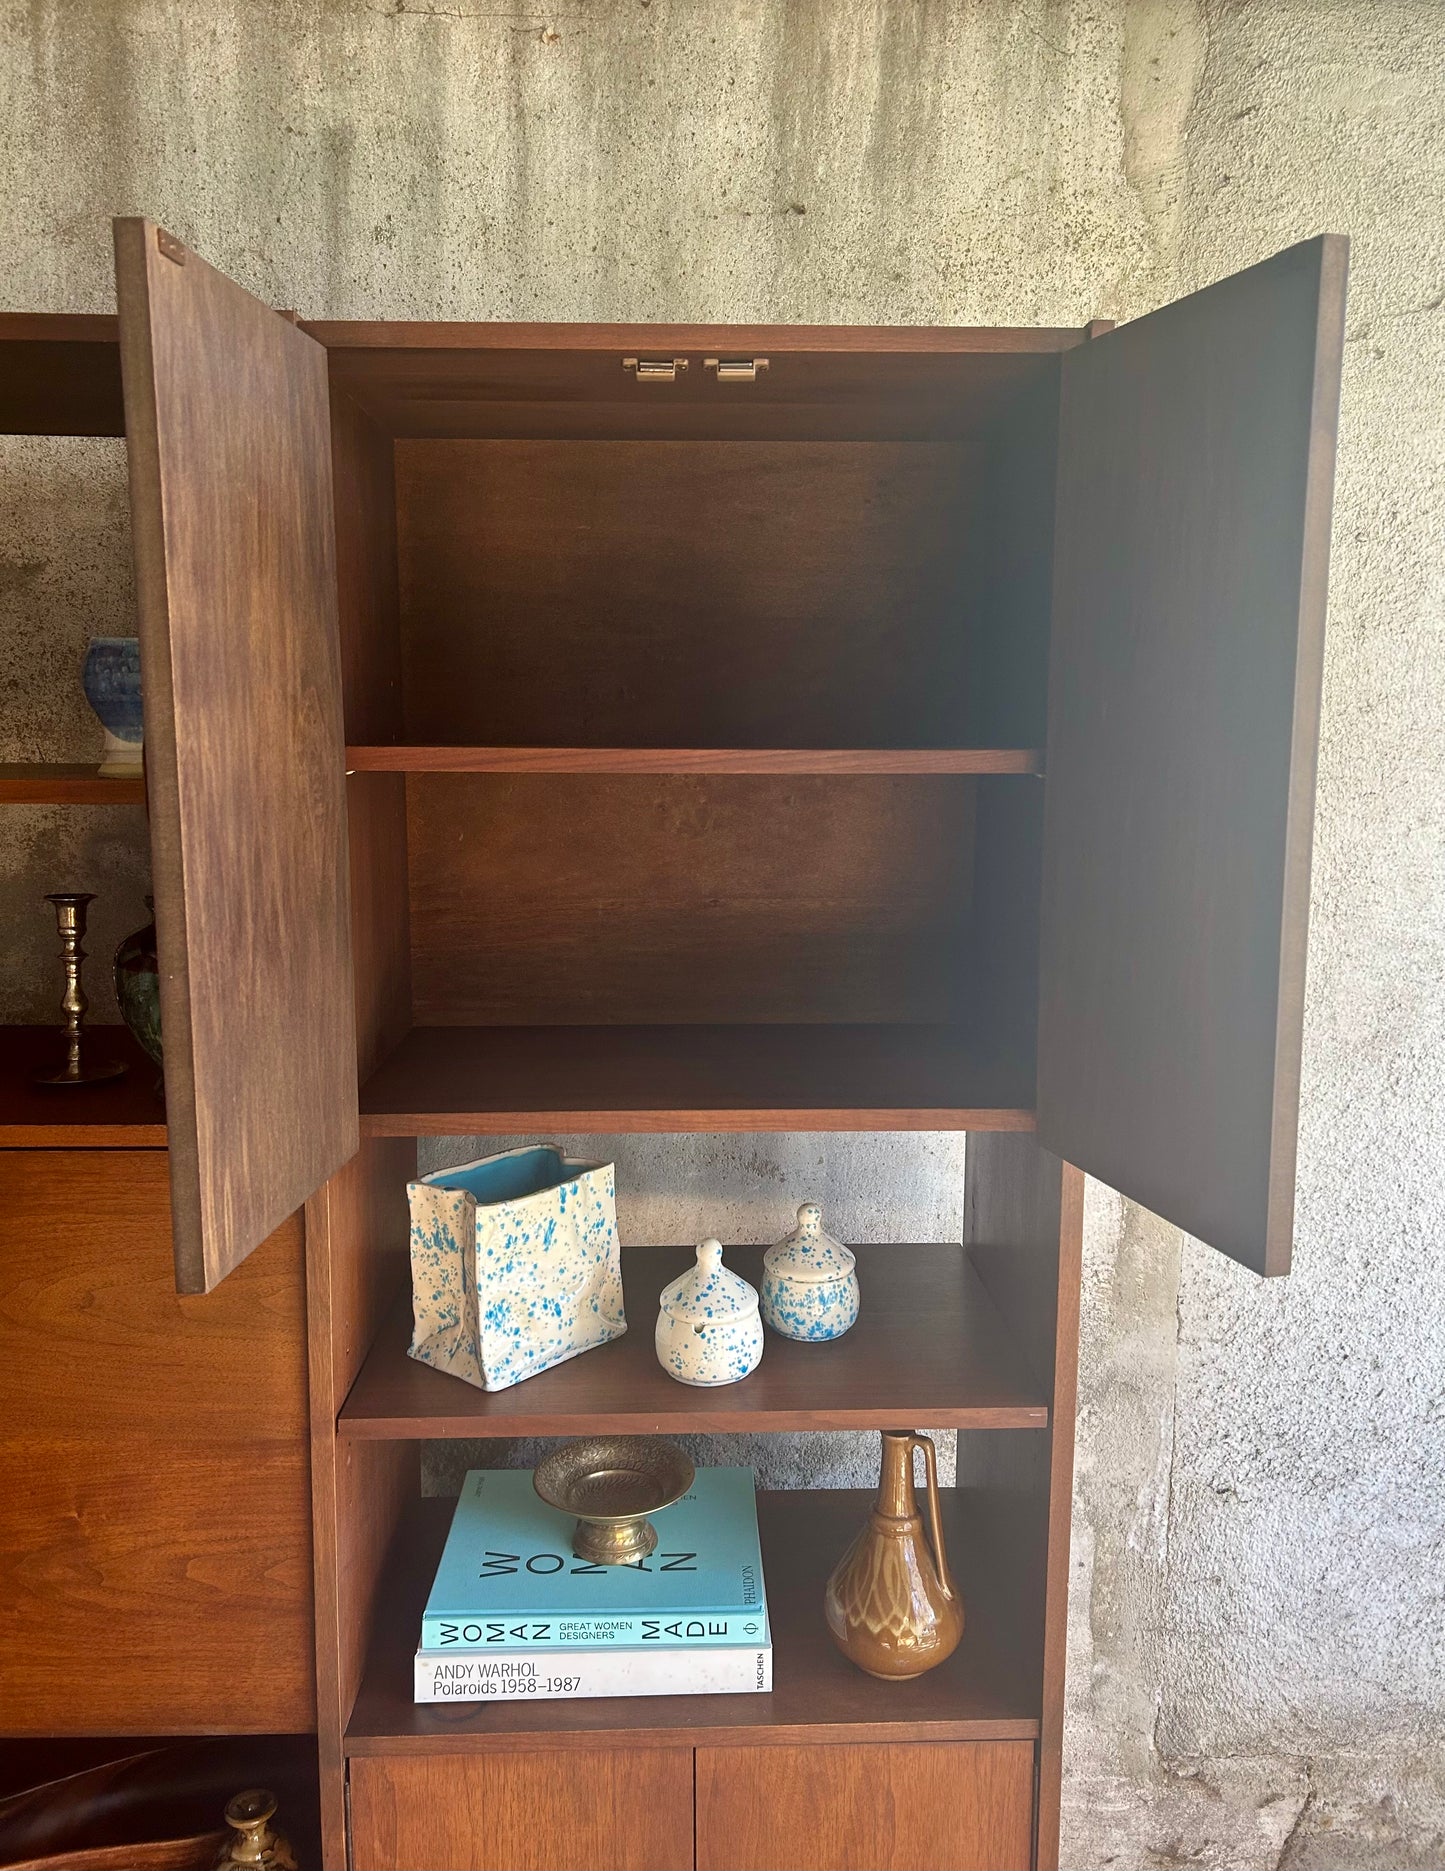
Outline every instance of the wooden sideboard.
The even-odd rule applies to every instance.
[[[1054,1867],[1057,1855],[1083,1173],[1094,1173],[1262,1274],[1285,1271],[1290,1251],[1313,788],[1346,243],[1325,235],[1118,330],[303,323],[271,312],[162,229],[116,224],[119,318],[0,318],[0,428],[128,438],[146,714],[147,780],[167,1055],[163,1112],[136,1075],[63,1104],[24,1086],[36,1036],[11,1029],[0,1062],[8,1470],[6,1731],[314,1725],[328,1866]],[[960,1651],[914,1684],[876,1683],[840,1659],[821,1624],[821,1587],[868,1494],[759,1497],[777,1685],[770,1696],[417,1708],[408,1663],[448,1509],[418,1496],[425,1439],[616,1431],[884,1429],[912,1423],[958,1430],[958,1477],[945,1506],[969,1617]],[[669,1385],[646,1345],[666,1253],[625,1252],[631,1335],[503,1394],[480,1393],[406,1359],[407,1183],[421,1137],[537,1132],[968,1130],[963,1241],[865,1249],[861,1321],[830,1350],[773,1342],[754,1376],[717,1393]],[[0,768],[0,800],[107,797],[73,767]]]

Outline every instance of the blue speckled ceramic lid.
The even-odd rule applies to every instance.
[[[770,1275],[806,1283],[819,1283],[848,1277],[854,1270],[856,1262],[853,1252],[823,1231],[821,1207],[816,1203],[806,1202],[797,1209],[797,1228],[768,1250],[764,1262],[765,1269]]]
[[[660,1294],[660,1305],[663,1312],[676,1319],[693,1323],[719,1322],[744,1317],[758,1310],[759,1302],[757,1290],[740,1276],[723,1265],[721,1243],[715,1239],[707,1239],[698,1246],[696,1265],[667,1285]]]

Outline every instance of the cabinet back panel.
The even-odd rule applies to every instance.
[[[414,1017],[422,1025],[822,1021],[871,1022],[954,1021],[967,993],[975,782],[965,778],[413,775],[407,780]]]
[[[977,617],[967,527],[981,500],[982,452],[959,443],[401,441],[395,445],[406,737],[415,742],[498,745],[945,746],[966,743],[970,654]]]

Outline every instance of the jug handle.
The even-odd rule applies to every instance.
[[[928,1500],[929,1526],[935,1566],[942,1594],[948,1600],[956,1599],[957,1593],[949,1567],[942,1532],[935,1446],[930,1438],[915,1433],[911,1437],[911,1447],[922,1451],[924,1458]]]

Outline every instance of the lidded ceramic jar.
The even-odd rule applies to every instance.
[[[804,1342],[822,1342],[842,1336],[858,1317],[860,1295],[854,1254],[824,1231],[820,1205],[807,1201],[798,1208],[796,1229],[766,1251],[760,1310],[767,1325],[784,1336]]]
[[[721,1242],[708,1238],[697,1248],[696,1265],[662,1289],[655,1339],[657,1355],[665,1371],[678,1381],[698,1387],[712,1387],[742,1380],[756,1367],[763,1353],[764,1335],[757,1290],[722,1263]]]

